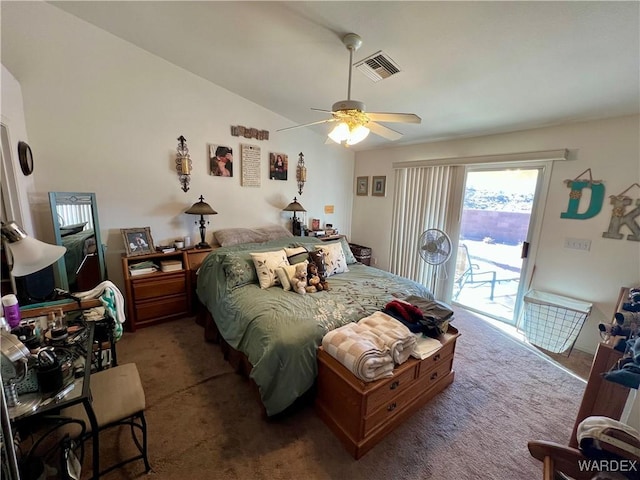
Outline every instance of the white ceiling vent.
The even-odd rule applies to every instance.
[[[386,54],[381,51],[379,51],[374,54],[358,62],[354,65],[356,69],[360,71],[375,82],[385,79],[395,74],[400,72],[399,66]]]

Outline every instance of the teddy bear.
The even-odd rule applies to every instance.
[[[323,290],[318,274],[318,270],[317,265],[313,262],[309,262],[307,269],[307,281],[308,285],[306,289],[308,293],[312,293]]]
[[[294,275],[291,280],[291,285],[293,290],[299,294],[303,294],[307,293],[306,286],[307,288],[307,269],[305,263],[301,263],[296,265]]]
[[[324,261],[324,252],[320,250],[310,253],[310,263],[314,263],[317,268],[317,274],[319,277],[320,281],[319,285],[323,288],[319,288],[319,290],[329,290],[329,285],[326,279],[326,267]]]

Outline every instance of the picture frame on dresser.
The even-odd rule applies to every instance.
[[[141,228],[136,228],[120,229],[123,237],[126,257],[138,256],[155,253],[155,249],[150,231],[150,227],[143,227]]]

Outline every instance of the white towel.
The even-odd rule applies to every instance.
[[[426,337],[421,333],[414,334],[416,340],[416,344],[411,354],[412,357],[422,360],[428,357],[433,353],[442,347],[442,345],[440,341],[434,338]]]
[[[329,332],[323,337],[322,344],[325,351],[336,359],[357,377],[366,382],[392,376],[394,364],[388,348],[380,338],[367,329],[352,322]]]
[[[368,329],[380,337],[389,348],[393,359],[396,364],[401,364],[407,360],[411,354],[416,343],[416,339],[411,331],[399,321],[381,311],[377,311],[371,315],[360,320],[358,324]]]
[[[111,317],[115,320],[114,333],[115,340],[119,340],[123,333],[122,325],[126,320],[124,305],[125,301],[122,294],[115,284],[108,280],[100,283],[94,289],[87,291],[74,293],[73,295],[81,299],[99,298],[101,302]]]

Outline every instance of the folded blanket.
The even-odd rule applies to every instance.
[[[366,328],[352,322],[329,332],[323,337],[322,344],[324,350],[335,358],[358,378],[366,382],[392,376],[394,364],[388,348],[380,338]]]
[[[400,364],[404,362],[408,359],[412,352],[416,343],[416,339],[412,332],[404,325],[394,318],[382,312],[378,311],[369,316],[362,319],[358,322],[358,325],[365,327],[380,337],[386,346],[390,349],[392,358],[396,364]]]

